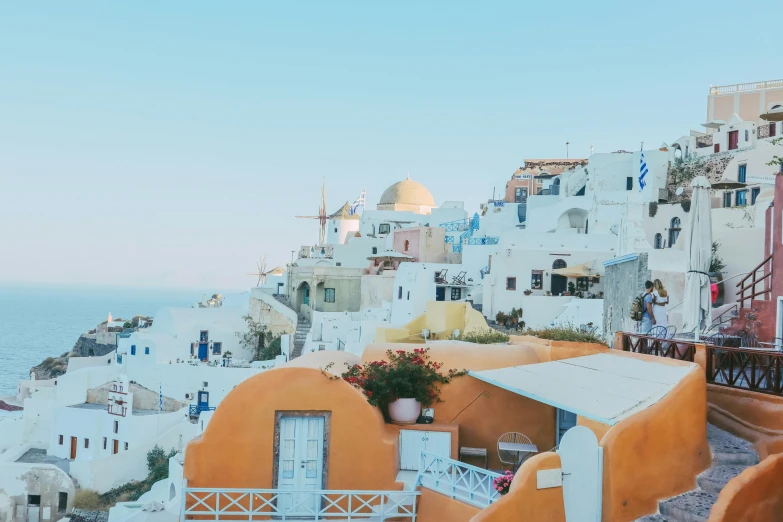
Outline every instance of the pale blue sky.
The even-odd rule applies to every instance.
[[[373,206],[384,188],[407,175],[429,187],[437,202],[463,199],[470,210],[499,190],[525,157],[562,157],[570,140],[572,157],[615,150],[674,140],[704,120],[709,85],[782,78],[779,38],[767,21],[783,17],[783,2],[438,2],[173,2],[68,2],[7,2],[0,5],[0,281],[241,288],[255,283],[246,275],[261,254],[268,253],[271,265],[285,263],[292,249],[317,240],[317,225],[292,217],[318,210],[321,176],[327,176],[327,202],[331,212],[366,188]]]

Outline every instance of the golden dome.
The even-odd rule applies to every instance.
[[[436,206],[432,195],[428,189],[423,185],[409,179],[398,182],[392,185],[385,190],[380,198],[379,205],[409,205],[435,207]]]

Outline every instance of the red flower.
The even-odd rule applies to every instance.
[[[368,397],[372,397],[372,392],[370,391],[366,391],[367,398]]]

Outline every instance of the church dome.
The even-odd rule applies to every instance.
[[[396,183],[387,188],[383,193],[379,202],[379,206],[392,205],[407,205],[436,207],[432,194],[423,184],[407,179]]]

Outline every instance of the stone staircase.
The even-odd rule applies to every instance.
[[[697,489],[685,493],[659,502],[659,513],[640,518],[636,522],[706,522],[719,494],[728,482],[747,468],[758,464],[760,458],[750,443],[718,428],[708,424],[707,429],[707,436],[713,459],[712,466],[697,477]]]
[[[297,326],[294,335],[294,347],[292,351],[291,358],[292,360],[301,356],[303,347],[311,327],[311,323],[308,319],[300,317],[297,323]]]

